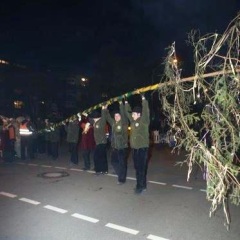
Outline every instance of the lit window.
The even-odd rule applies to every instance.
[[[6,65],[10,63],[4,60],[1,60],[0,58],[0,64],[6,64]]]
[[[24,105],[22,101],[17,101],[19,100],[15,101],[14,102],[14,108],[19,109],[21,109],[23,106]]]

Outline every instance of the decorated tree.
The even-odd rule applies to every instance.
[[[240,183],[239,179],[240,171],[240,95],[240,26],[240,15],[238,15],[229,25],[223,35],[216,34],[211,34],[201,37],[197,36],[197,32],[192,32],[189,38],[194,47],[195,69],[195,76],[189,78],[181,79],[181,70],[178,66],[178,62],[176,56],[175,43],[170,47],[165,63],[165,75],[162,79],[158,89],[160,99],[162,103],[163,110],[168,119],[168,121],[177,143],[175,150],[182,148],[186,149],[188,153],[187,158],[185,162],[188,166],[188,179],[189,179],[194,165],[203,166],[206,173],[207,191],[207,198],[211,203],[210,216],[215,212],[218,206],[222,205],[226,218],[226,226],[229,227],[230,221],[230,214],[228,208],[228,199],[234,204],[239,204],[240,200]]]

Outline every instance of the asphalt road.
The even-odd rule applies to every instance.
[[[92,171],[87,172],[81,171],[82,162],[77,166],[70,166],[68,153],[63,146],[61,150],[60,157],[57,161],[53,161],[44,155],[39,155],[37,159],[32,161],[16,161],[10,164],[1,162],[0,167],[0,239],[15,240],[76,240],[139,240],[148,239],[157,240],[240,240],[240,208],[230,205],[232,223],[229,232],[224,226],[225,219],[221,207],[213,217],[209,218],[210,203],[206,199],[205,182],[200,171],[187,182],[186,178],[187,174],[186,167],[175,166],[177,161],[181,161],[185,158],[184,154],[171,154],[170,149],[166,147],[162,148],[155,146],[153,150],[148,172],[148,190],[140,195],[135,195],[133,189],[135,185],[135,176],[131,158],[129,158],[128,179],[125,185],[117,185],[117,179],[110,166],[109,175],[95,176]],[[69,175],[62,177],[56,177],[61,171]],[[47,172],[47,178],[41,177]]]

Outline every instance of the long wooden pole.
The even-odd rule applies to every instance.
[[[193,81],[200,78],[206,78],[213,77],[218,75],[222,75],[232,73],[234,72],[231,70],[220,70],[222,71],[218,71],[201,75],[196,75],[189,77],[180,79],[179,82],[180,83]],[[136,94],[140,92],[145,92],[153,90],[155,90],[164,86],[170,86],[175,84],[177,82],[175,81],[167,81],[169,82],[164,82],[152,85],[148,87],[144,87],[136,90],[131,93]],[[240,72],[240,68],[238,68],[234,70],[236,74]]]

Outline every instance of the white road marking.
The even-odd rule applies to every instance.
[[[172,185],[173,187],[185,189],[192,190],[194,188],[185,186],[179,185]]]
[[[113,174],[106,174],[109,176],[114,177],[119,177],[117,175]]]
[[[27,164],[30,166],[38,166],[38,164],[32,164],[34,163],[30,164],[32,163]]]
[[[74,168],[70,168],[69,170],[82,172],[84,170]]]
[[[170,240],[168,239],[157,236],[153,235],[150,235],[152,234],[148,235],[147,239],[154,240]]]
[[[200,189],[200,191],[205,192],[206,192],[206,189]]]
[[[26,198],[21,198],[18,200],[25,202],[35,205],[41,204],[40,203],[40,202]]]
[[[61,169],[68,169],[65,167],[57,167],[57,166],[54,168]]]
[[[45,205],[47,206],[44,206],[44,208],[54,211],[61,213],[63,213],[63,214],[69,211],[60,208],[49,205]]]
[[[47,165],[41,165],[41,167],[50,168],[53,166]]]
[[[89,170],[86,172],[91,173],[95,173],[95,171]]]
[[[136,178],[131,177],[127,177],[128,180],[136,180]]]
[[[147,181],[150,183],[161,185],[167,185],[167,183],[160,182],[152,181]]]
[[[13,198],[17,197],[17,195],[5,192],[0,192],[1,195],[8,197]]]
[[[93,218],[83,215],[76,213],[75,213],[71,215],[73,217],[84,220],[90,222],[95,223],[99,222],[99,220],[94,218]]]
[[[105,225],[107,227],[118,230],[124,232],[129,233],[135,235],[136,235],[140,232],[138,231],[133,229],[127,228],[119,225],[111,224],[113,223],[109,223]]]

